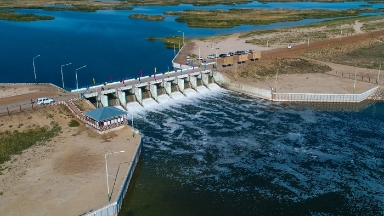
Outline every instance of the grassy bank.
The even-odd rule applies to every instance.
[[[364,68],[373,69],[378,69],[384,58],[384,37],[383,36],[379,37],[369,38],[359,43],[345,44],[342,43],[335,46],[315,50],[307,51],[303,55],[310,58],[329,61],[334,62],[340,64],[347,65]]]
[[[49,16],[41,16],[33,14],[19,14],[12,12],[4,11],[0,11],[0,20],[15,21],[29,21],[48,20],[53,20],[56,18]]]
[[[235,74],[242,78],[250,79],[255,82],[268,78],[272,77],[276,75],[276,71],[279,70],[278,74],[294,74],[317,73],[324,73],[330,71],[331,69],[330,67],[325,65],[321,65],[315,62],[310,61],[303,59],[293,59],[289,59],[269,60],[262,61],[255,63],[246,64],[236,68],[223,69],[224,73],[231,74]]]
[[[50,127],[40,127],[38,126],[32,129],[26,131],[20,132],[16,130],[12,132],[10,131],[6,131],[0,132],[0,164],[1,164],[11,159],[11,155],[20,154],[24,150],[29,148],[34,145],[43,144],[59,134],[61,131],[61,127],[55,122],[51,122]]]
[[[361,30],[366,32],[384,29],[384,16],[365,16],[363,17],[350,17],[331,20],[326,20],[321,22],[308,24],[306,25],[296,27],[282,28],[267,30],[256,30],[241,34],[239,37],[245,39],[247,43],[266,47],[268,40],[269,46],[302,43],[306,43],[308,39],[312,42],[320,41],[331,38],[350,36],[356,34],[353,25],[357,21],[363,24]]]
[[[160,40],[165,44],[166,48],[171,49],[175,48],[176,49],[177,49],[182,46],[182,36],[169,36],[171,37],[162,38],[158,39]],[[188,41],[188,39],[184,38],[186,44]]]
[[[260,9],[231,9],[229,10],[197,10],[175,11],[169,11],[164,13],[167,15],[175,15],[179,16],[175,21],[184,22],[190,27],[215,28],[230,28],[232,27],[246,24],[251,25],[264,25],[278,22],[299,21],[305,19],[312,19],[331,18],[351,16],[356,16],[359,14],[359,10],[342,10],[338,11],[334,10],[299,10],[277,9],[268,10]]]
[[[132,14],[128,16],[129,18],[134,19],[143,19],[151,21],[162,21],[166,18],[164,16],[158,15],[154,15],[150,16],[152,15],[140,14]]]

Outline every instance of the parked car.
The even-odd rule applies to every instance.
[[[221,54],[218,56],[222,58],[227,57],[227,54]]]
[[[255,53],[256,51],[252,49],[248,51],[250,52],[248,53]]]
[[[197,60],[201,60],[204,59],[200,56],[197,56],[196,59]]]
[[[293,48],[292,47],[292,45],[290,44],[286,47],[289,49]]]
[[[206,57],[209,59],[215,59],[215,54],[211,54]]]
[[[233,56],[235,54],[233,52],[229,52],[228,54],[229,56]]]
[[[38,98],[37,100],[37,104],[40,105],[50,104],[56,102],[52,99],[54,98],[49,98],[43,97],[45,98]]]
[[[242,53],[242,51],[237,51],[236,50],[235,55],[241,55]]]
[[[243,50],[242,52],[241,50],[241,54],[248,54],[248,51],[247,50]]]

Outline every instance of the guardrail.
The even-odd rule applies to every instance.
[[[366,99],[378,89],[378,86],[368,90],[367,91],[360,94],[334,94],[312,93],[272,93],[272,101],[289,102],[321,102],[344,103],[357,103],[362,101]]]
[[[0,116],[4,116],[9,115],[26,112],[37,110],[47,107],[51,105],[38,105],[34,103],[27,103],[25,104],[20,104],[6,107],[0,108]]]
[[[133,159],[132,160],[126,176],[124,179],[123,184],[121,185],[119,194],[114,202],[101,208],[91,212],[87,213],[86,216],[102,216],[117,215],[120,210],[127,191],[131,180],[138,161],[141,154],[142,145],[142,141],[141,139]]]

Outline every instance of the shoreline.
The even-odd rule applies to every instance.
[[[106,164],[104,158],[106,153],[124,151],[124,153],[109,155],[108,160],[108,172],[111,197],[111,202],[121,203],[127,187],[122,187],[129,181],[138,158],[137,154],[141,147],[141,135],[137,134],[132,138],[132,128],[127,126],[120,130],[101,135],[94,132],[83,124],[78,127],[71,127],[67,125],[71,118],[71,113],[61,106],[48,106],[33,111],[29,111],[22,114],[15,114],[0,117],[0,123],[9,127],[1,127],[0,131],[9,130],[15,122],[22,122],[17,129],[22,131],[34,125],[48,125],[50,121],[58,122],[62,129],[62,133],[44,145],[35,145],[25,150],[20,155],[12,155],[10,160],[1,165],[3,169],[0,178],[0,211],[7,215],[19,215],[32,214],[47,215],[55,211],[57,215],[79,215],[92,212],[109,204],[107,197],[106,176]],[[115,209],[120,208],[117,204]]]

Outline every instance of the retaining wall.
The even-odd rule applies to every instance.
[[[362,101],[366,99],[378,89],[378,86],[368,90],[367,91],[360,94],[333,94],[311,93],[272,93],[272,101],[279,101],[302,102],[319,102],[348,103],[357,103]]]
[[[134,172],[135,168],[137,164],[141,153],[142,145],[142,140],[140,140],[140,143],[132,160],[126,176],[124,179],[123,183],[121,186],[119,194],[114,202],[108,205],[94,211],[88,213],[86,216],[113,216],[117,215],[120,210],[125,196],[127,191]]]
[[[213,76],[216,83],[230,90],[232,90],[238,92],[252,95],[261,98],[271,100],[271,91],[254,87],[249,85],[233,82],[225,76],[222,74],[218,72],[213,72]]]

